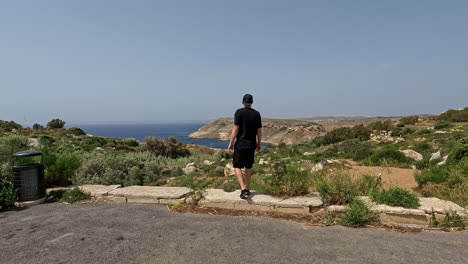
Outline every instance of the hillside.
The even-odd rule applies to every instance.
[[[325,131],[324,127],[314,122],[304,120],[284,119],[262,119],[263,127],[263,136],[262,141],[267,143],[276,144],[283,142],[287,144],[292,144],[313,139],[318,136],[322,135]],[[189,135],[189,137],[196,138],[217,138],[221,140],[229,140],[233,122],[233,118],[221,118],[208,123],[197,131]]]

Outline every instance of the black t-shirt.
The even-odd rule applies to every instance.
[[[261,117],[259,112],[251,108],[243,107],[245,108],[238,109],[235,113],[234,124],[239,126],[239,133],[238,131],[235,147],[237,149],[255,149],[257,144],[256,138],[258,129],[262,127]]]

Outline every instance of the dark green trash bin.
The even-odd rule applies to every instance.
[[[35,151],[22,151],[17,153],[13,154],[13,166],[14,182],[14,186],[18,191],[19,201],[31,201],[40,199],[46,196],[46,192],[44,174],[43,156],[41,152]],[[37,156],[41,156],[40,163],[34,163],[32,158]],[[25,164],[20,163],[18,159],[23,159],[26,158],[30,161]]]

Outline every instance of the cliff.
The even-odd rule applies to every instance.
[[[277,144],[281,142],[288,144],[293,144],[310,140],[320,135],[323,135],[325,130],[322,126],[314,122],[304,120],[286,119],[262,119],[263,127],[263,133],[262,142]],[[221,118],[210,122],[195,132],[189,135],[189,137],[196,138],[217,138],[221,140],[229,140],[229,139],[233,125],[233,118]]]

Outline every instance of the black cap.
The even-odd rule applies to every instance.
[[[252,105],[253,101],[253,96],[249,94],[245,94],[243,98],[243,101],[242,101],[244,105],[248,105],[246,106]]]

